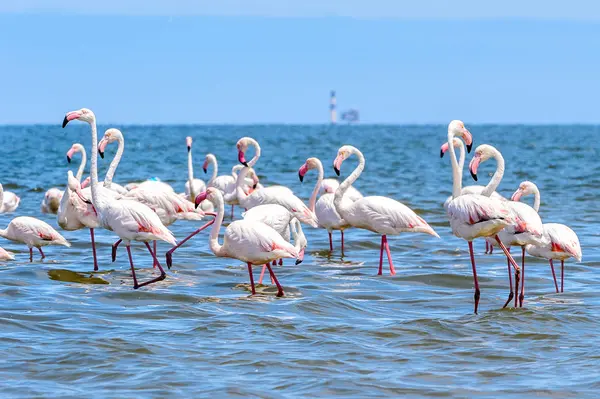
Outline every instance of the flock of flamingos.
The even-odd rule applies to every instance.
[[[178,194],[167,184],[154,180],[120,186],[112,181],[124,149],[124,137],[118,129],[110,128],[98,143],[95,115],[90,109],[82,109],[66,113],[62,127],[77,119],[90,125],[92,138],[91,161],[91,176],[82,181],[87,154],[82,144],[74,144],[67,153],[69,163],[75,153],[81,153],[81,164],[76,175],[69,171],[67,186],[64,192],[56,187],[48,190],[42,203],[42,212],[57,213],[58,225],[65,230],[89,229],[94,262],[94,270],[98,270],[94,232],[96,228],[108,229],[119,237],[111,249],[114,262],[118,245],[122,243],[127,251],[135,289],[164,279],[166,274],[157,257],[156,240],[162,240],[174,245],[166,254],[166,262],[170,269],[174,251],[196,234],[212,225],[208,246],[216,256],[237,259],[247,264],[252,294],[256,294],[252,265],[262,265],[260,284],[267,269],[278,291],[276,296],[284,296],[283,289],[271,267],[284,258],[294,258],[297,264],[302,261],[307,243],[300,224],[327,229],[332,252],[332,230],[340,230],[343,254],[345,228],[365,229],[381,235],[378,275],[382,275],[384,250],[387,256],[391,276],[396,274],[387,237],[405,232],[419,232],[439,237],[432,227],[408,207],[391,198],[379,196],[363,197],[352,185],[364,170],[365,158],[357,148],[347,145],[340,147],[332,165],[338,177],[343,163],[354,154],[358,159],[358,166],[340,185],[336,179],[323,179],[323,166],[318,158],[308,158],[298,171],[300,182],[311,169],[317,171],[317,182],[307,205],[284,186],[262,187],[253,169],[260,157],[261,149],[256,140],[245,136],[237,142],[239,164],[234,167],[231,175],[218,175],[217,159],[211,154],[207,155],[203,166],[204,172],[211,164],[213,168],[212,178],[206,183],[194,177],[191,151],[192,139],[187,137],[188,161],[188,177],[184,194]],[[448,125],[447,141],[441,146],[441,157],[448,151],[451,161],[453,182],[452,195],[444,204],[453,234],[467,241],[471,260],[475,292],[474,312],[478,310],[480,292],[473,249],[473,240],[480,237],[486,239],[486,253],[497,245],[506,255],[510,292],[504,308],[514,299],[514,307],[523,306],[524,292],[525,253],[549,260],[556,291],[560,292],[552,260],[561,260],[561,293],[564,285],[564,261],[571,257],[581,261],[582,253],[577,235],[566,225],[554,223],[543,224],[539,216],[540,192],[531,181],[522,182],[509,201],[495,192],[504,174],[504,160],[499,151],[490,145],[479,145],[468,167],[475,181],[479,165],[491,158],[496,159],[497,169],[487,186],[462,186],[462,171],[465,160],[465,145],[469,153],[474,139],[461,121],[455,120]],[[48,224],[36,218],[21,216],[13,219],[5,230],[0,230],[0,237],[27,245],[32,259],[34,246],[44,259],[42,247],[48,245],[70,246],[69,242]],[[131,241],[141,241],[146,246],[160,275],[148,281],[138,283],[130,247]],[[208,216],[213,217],[178,244],[167,226],[180,219],[201,220]],[[118,142],[118,149],[102,185],[98,180],[97,162],[99,154],[103,158],[106,145]],[[223,244],[219,244],[219,235],[225,214],[225,204],[233,206],[237,205],[246,209],[242,220],[232,221],[225,230]],[[18,207],[19,197],[12,193],[3,191],[0,184],[0,212],[12,212]],[[510,253],[511,246],[519,246],[523,254],[520,266]],[[523,196],[535,195],[533,208],[519,201]],[[14,255],[0,248],[0,259],[14,259]],[[245,153],[251,145],[256,154],[247,162]],[[459,148],[459,161],[454,149]]]

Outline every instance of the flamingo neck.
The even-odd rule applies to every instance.
[[[4,193],[2,184],[0,184],[0,208],[4,207],[3,206],[3,201]]]
[[[99,197],[98,192],[98,181],[97,160],[98,156],[97,133],[96,121],[95,116],[90,123],[91,128],[92,142],[91,167],[90,173],[91,175],[91,189],[92,199],[93,205],[97,207]]]
[[[237,177],[236,184],[236,188],[235,188],[238,201],[242,207],[245,203],[245,199],[246,200],[248,196],[243,189],[247,174],[250,169],[248,168],[250,167],[243,167]]]
[[[465,150],[465,146],[462,140],[459,140],[460,143],[459,148],[459,166],[458,164],[460,175],[462,180],[463,173],[465,160],[466,154]]]
[[[361,174],[364,169],[365,165],[365,159],[362,153],[356,148],[352,147],[352,153],[358,156],[359,162],[357,166],[353,172],[342,182],[336,190],[334,196],[334,205],[336,210],[343,218],[345,213],[346,215],[346,210],[343,206],[342,198],[347,190],[358,178]]]
[[[505,169],[505,165],[504,158],[498,150],[494,149],[493,156],[497,163],[497,167],[495,172],[490,181],[484,189],[481,194],[489,197],[497,188],[502,180]]]
[[[194,179],[193,167],[192,154],[192,150],[190,146],[190,150],[188,152],[188,182],[190,190],[190,192],[192,202],[195,197],[193,181]]]
[[[260,157],[261,155],[261,150],[260,146],[257,141],[252,138],[249,138],[248,141],[254,146],[255,150],[255,154],[252,159],[248,162],[248,166],[250,167],[254,167],[254,166]]]
[[[87,161],[87,156],[85,148],[82,145],[80,149],[81,155],[81,162],[76,175],[76,178],[79,182],[82,179],[85,168]]]
[[[309,201],[309,207],[312,212],[315,212],[315,209],[318,192],[319,192],[321,187],[324,175],[323,165],[322,164],[320,160],[316,159],[317,163],[318,178]]]
[[[223,249],[222,245],[219,244],[218,239],[221,226],[223,221],[224,215],[224,204],[222,194],[217,190],[216,198],[215,198],[213,203],[216,209],[216,216],[215,221],[212,227],[210,236],[209,241],[209,246],[212,252],[217,256],[226,256]]]
[[[459,169],[459,165],[456,158],[456,155],[453,144],[454,133],[450,128],[448,131],[448,149],[450,153],[451,164],[452,168],[453,184],[452,197],[456,198],[461,195],[462,183],[462,174],[461,176],[462,169]]]
[[[539,212],[540,205],[541,199],[541,195],[539,190],[537,186],[535,185],[533,185],[534,201],[534,205],[533,207],[536,212]]]
[[[232,166],[231,174],[235,181],[236,180],[237,182],[238,172],[239,171],[244,168],[244,166],[239,164]]]
[[[209,163],[213,165],[213,172],[208,184],[209,185],[211,185],[217,177],[218,175],[218,165],[217,158],[212,154],[208,154],[207,156]]]
[[[106,174],[104,181],[104,187],[109,188],[111,187],[112,180],[122,157],[124,150],[124,139],[121,135],[117,138],[118,142],[118,148],[114,158],[113,159]]]

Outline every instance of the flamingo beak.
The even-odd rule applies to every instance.
[[[472,135],[468,129],[464,128],[463,134],[463,138],[466,144],[467,152],[470,153],[473,143],[473,139]]]
[[[447,151],[449,147],[448,148],[448,143],[444,143],[441,147],[440,152],[440,158],[443,158],[444,155],[446,151]]]
[[[104,159],[104,151],[108,142],[103,138],[98,145],[98,152],[101,158]]]
[[[298,257],[295,262],[296,265],[298,265],[303,262],[305,250],[304,248],[300,250]]]
[[[245,154],[243,150],[242,152],[241,149],[238,153],[238,159],[241,164],[247,167],[248,165],[248,164],[245,158]]]
[[[206,200],[207,196],[207,192],[206,191],[197,195],[194,202],[195,204],[195,208],[197,208],[200,204],[202,201]]]
[[[478,181],[477,174],[477,170],[481,160],[480,156],[476,155],[471,161],[469,165],[469,169],[472,177],[475,181]]]
[[[340,170],[342,163],[344,159],[339,155],[338,155],[334,161],[333,166],[335,172],[337,176],[340,176]]]
[[[63,120],[62,127],[63,128],[71,121],[75,119],[77,119],[82,115],[78,112],[76,111],[72,111],[68,113],[67,113],[64,118]]]
[[[192,142],[192,137],[188,136],[187,138],[186,136],[186,143],[188,154],[191,150]]]
[[[207,173],[208,163],[206,160],[203,165],[203,170],[205,174]]]
[[[71,158],[68,154],[66,157],[69,164],[70,162],[71,164]]]
[[[75,152],[75,150],[74,149],[70,149],[67,153],[67,155],[66,153],[68,163],[72,163],[71,162],[72,157]]]
[[[308,170],[308,168],[306,164],[302,165],[304,166],[301,166],[298,172],[298,174],[300,182],[303,182],[304,177]]]
[[[523,191],[521,189],[517,189],[513,195],[512,194],[511,200],[516,202],[520,200],[523,194]]]

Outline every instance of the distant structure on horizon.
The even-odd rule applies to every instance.
[[[336,94],[335,90],[331,90],[330,95],[330,103],[329,107],[330,111],[330,122],[331,124],[335,124],[337,119],[336,112]]]
[[[360,118],[359,115],[359,111],[356,109],[351,109],[341,113],[341,120],[345,121],[349,123],[355,123],[359,122]]]

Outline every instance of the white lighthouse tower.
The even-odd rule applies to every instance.
[[[329,105],[330,113],[330,123],[335,125],[337,117],[336,112],[336,94],[334,90],[331,90],[330,95],[330,107]]]

